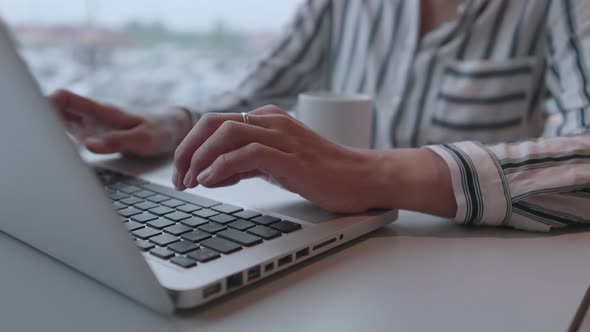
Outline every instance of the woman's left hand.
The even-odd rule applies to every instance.
[[[380,159],[382,154],[376,151],[348,148],[331,142],[317,134],[275,106],[266,106],[248,113],[249,123],[244,123],[241,114],[217,114],[213,113],[205,114],[177,148],[175,155],[175,171],[172,180],[178,191],[202,185],[208,187],[218,187],[234,184],[243,179],[254,177],[262,177],[291,191],[330,211],[343,213],[364,211],[371,208],[388,207],[391,203],[381,202],[383,194],[376,189],[388,179],[376,179],[377,170],[384,166]]]

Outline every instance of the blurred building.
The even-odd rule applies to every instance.
[[[62,46],[66,47],[73,46],[95,46],[99,48],[112,48],[127,47],[131,45],[131,41],[124,35],[115,31],[109,29],[80,26],[55,26],[33,25],[27,25],[25,26],[17,26],[14,30],[20,42],[26,45],[40,47]]]
[[[232,31],[219,23],[208,31],[197,33],[180,33],[168,30],[165,26],[157,23],[149,24],[131,23],[119,30],[80,26],[52,26],[32,25],[20,26],[13,28],[20,46],[20,51],[44,92],[48,93],[59,88],[66,88],[90,97],[110,102],[140,111],[159,110],[171,105],[183,104],[188,106],[202,102],[211,96],[235,87],[255,60],[270,48],[276,37],[268,32],[245,34]]]

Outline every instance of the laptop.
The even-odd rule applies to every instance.
[[[7,28],[0,23],[0,65],[3,74],[0,80],[0,151],[2,155],[0,166],[0,230],[18,239],[127,296],[161,313],[199,306],[259,281],[388,224],[397,218],[397,210],[383,210],[354,215],[336,215],[320,209],[298,196],[259,180],[216,191],[214,197],[174,191],[171,183],[154,183],[84,162],[53,107],[43,95],[18,53]]]

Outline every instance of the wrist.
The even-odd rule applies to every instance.
[[[450,171],[445,161],[429,149],[421,148],[417,149],[399,149],[384,151],[374,151],[375,157],[376,173],[373,177],[376,189],[375,193],[380,196],[374,200],[379,206],[374,207],[396,208],[415,211],[450,218],[455,216],[457,208],[451,181]]]
[[[189,110],[181,107],[173,107],[167,110],[167,114],[169,118],[172,122],[176,130],[177,136],[176,145],[180,144],[182,141],[191,130],[193,125],[192,120],[192,116]]]

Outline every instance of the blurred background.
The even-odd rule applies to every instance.
[[[211,96],[235,87],[258,58],[267,52],[294,14],[300,0],[269,1],[265,0],[127,0],[123,1],[109,0],[0,0],[0,15],[15,34],[21,52],[45,94],[60,88],[66,88],[83,95],[129,108],[136,111],[156,111],[171,105],[193,105],[204,101]]]

